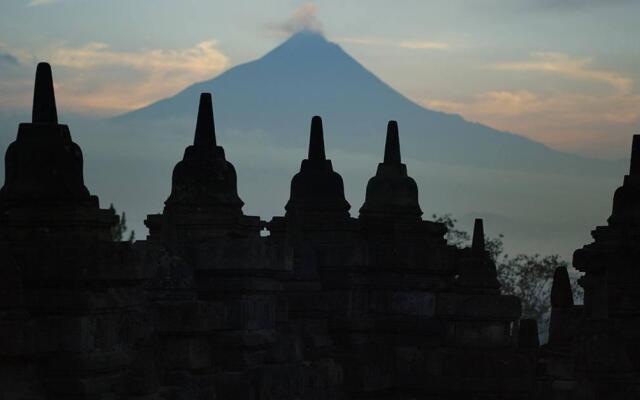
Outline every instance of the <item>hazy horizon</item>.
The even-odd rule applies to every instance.
[[[420,202],[426,218],[449,213],[459,220],[460,227],[469,231],[475,218],[483,217],[488,235],[505,234],[505,250],[510,253],[558,253],[568,260],[574,249],[588,242],[590,229],[605,220],[610,210],[611,194],[626,169],[623,163],[600,162],[558,153],[526,139],[467,122],[455,116],[422,109],[385,84],[339,47],[314,33],[296,35],[258,60],[232,69],[214,79],[189,86],[178,94],[116,120],[92,120],[61,113],[61,120],[70,123],[73,137],[85,154],[85,181],[91,192],[99,195],[103,206],[113,203],[119,211],[126,211],[129,227],[136,230],[139,238],[144,238],[146,230],[143,224],[146,215],[161,211],[170,188],[172,168],[182,156],[183,149],[192,142],[198,98],[201,92],[213,92],[218,141],[237,170],[239,194],[245,203],[244,212],[266,220],[284,213],[290,182],[306,153],[310,117],[315,114],[323,115],[327,155],[343,178],[352,216],[356,217],[364,199],[364,189],[382,156],[385,127],[388,119],[398,119],[402,156],[410,175],[418,182]],[[8,144],[15,136],[10,122],[6,127],[0,143]]]
[[[178,4],[167,1],[109,2],[62,0],[10,0],[0,5],[0,110],[17,113],[29,107],[33,69],[37,61],[48,60],[54,65],[59,106],[68,114],[105,117],[124,113],[173,95],[191,83],[208,80],[233,67],[258,58],[297,31],[308,29],[321,32],[330,40],[336,42],[379,77],[413,101],[430,109],[459,114],[465,119],[524,136],[560,150],[590,157],[616,159],[627,158],[630,139],[640,120],[640,96],[635,84],[639,77],[640,45],[632,39],[640,29],[632,21],[640,7],[637,2],[621,0],[612,1],[582,0],[568,2],[483,0],[470,5],[460,1],[423,4],[401,0],[391,11],[380,2],[361,3],[278,1],[265,6],[246,2],[216,5],[196,0]]]
[[[310,117],[315,114],[325,117],[327,152],[342,177],[353,217],[358,215],[366,185],[380,159],[386,120],[398,119],[403,157],[418,186],[425,220],[433,214],[452,213],[468,231],[475,217],[484,217],[488,235],[504,234],[508,253],[557,253],[568,260],[575,249],[590,241],[590,229],[605,222],[611,210],[611,198],[626,169],[632,135],[638,119],[633,73],[621,64],[605,65],[593,58],[570,57],[561,51],[562,40],[548,42],[558,46],[528,55],[464,43],[418,30],[401,38],[398,32],[382,40],[367,36],[359,24],[340,26],[346,15],[364,19],[347,6],[343,13],[331,14],[333,3],[282,3],[262,15],[251,13],[236,27],[203,24],[200,13],[187,34],[179,29],[157,30],[165,15],[152,26],[147,19],[159,12],[144,1],[128,4],[129,15],[96,2],[75,2],[68,0],[9,2],[0,6],[29,20],[41,22],[46,35],[36,38],[17,35],[25,29],[13,23],[1,25],[0,56],[0,152],[14,139],[18,123],[29,120],[35,62],[44,59],[52,63],[60,121],[70,124],[72,136],[85,154],[85,181],[91,192],[99,196],[103,207],[113,202],[118,210],[127,212],[129,224],[141,239],[145,237],[144,216],[160,211],[170,188],[171,170],[192,138],[198,93],[214,91],[217,132],[231,162],[237,167],[240,196],[245,202],[244,212],[266,219],[283,214],[291,178],[304,157]],[[593,14],[621,12],[632,5],[620,0],[613,5],[578,1],[555,10],[568,20]],[[113,124],[110,117],[134,111],[159,100],[141,120],[122,125]],[[316,32],[328,40],[302,41],[283,52],[275,50],[297,32]],[[111,12],[121,16],[113,24],[129,31],[115,31],[113,26],[97,34],[103,17]],[[177,17],[195,16],[195,10],[210,6],[195,0],[177,11]],[[502,13],[533,12],[534,6],[523,0]],[[55,15],[75,6],[73,19],[63,24],[64,17]],[[531,18],[550,18],[551,11],[540,7]],[[486,8],[474,8],[479,16],[501,1],[484,1]],[[370,27],[381,35],[396,24]],[[401,14],[412,8],[402,3],[393,11]],[[253,29],[240,30],[246,21],[253,21]],[[529,42],[519,37],[518,47]]]

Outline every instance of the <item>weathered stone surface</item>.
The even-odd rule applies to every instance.
[[[311,125],[308,158],[302,161],[300,172],[294,176],[291,182],[291,196],[285,207],[288,218],[303,221],[308,220],[322,222],[347,219],[350,206],[344,196],[344,189],[342,177],[338,173],[334,172],[331,161],[325,158],[324,136],[321,117],[314,115]]]
[[[415,181],[407,175],[407,167],[401,161],[398,126],[396,121],[388,121],[387,132],[383,164],[379,164],[376,175],[370,179],[367,185],[365,202],[360,210],[361,218],[386,219],[397,221],[407,220],[416,222],[423,213],[418,203],[418,188]]]
[[[58,124],[50,67],[38,66],[32,123],[21,124],[16,141],[7,148],[5,184],[0,191],[0,399],[143,399],[147,400],[238,399],[310,400],[331,399],[560,399],[637,398],[640,390],[640,210],[640,139],[635,137],[630,171],[616,195],[609,223],[593,231],[594,242],[575,252],[574,266],[586,274],[579,280],[585,291],[585,305],[575,305],[566,269],[558,270],[554,278],[549,342],[540,348],[536,321],[521,318],[520,299],[501,294],[495,266],[485,248],[483,221],[477,219],[471,248],[462,249],[446,244],[444,224],[422,220],[416,184],[401,161],[399,132],[395,120],[388,123],[384,159],[367,185],[367,195],[358,218],[350,217],[341,176],[326,157],[321,118],[312,118],[308,157],[292,180],[285,216],[266,221],[243,214],[235,169],[216,140],[211,94],[201,96],[193,143],[174,168],[171,191],[161,213],[148,216],[149,237],[136,243],[112,242],[111,229],[118,219],[111,210],[102,210],[84,185],[81,152],[64,125]],[[270,236],[259,235],[266,227]]]
[[[539,399],[552,393],[559,398],[584,399],[602,398],[621,399],[637,398],[640,379],[640,354],[637,343],[640,338],[640,300],[637,294],[640,289],[640,277],[637,266],[640,259],[639,222],[640,198],[639,164],[640,156],[640,135],[634,135],[629,173],[624,178],[623,185],[615,191],[611,215],[606,226],[599,226],[591,233],[595,241],[575,251],[573,261],[574,267],[585,274],[578,281],[584,289],[584,305],[575,305],[566,269],[560,267],[555,273],[551,296],[552,309],[549,331],[549,343],[542,348],[540,363],[543,367],[538,388]]]
[[[514,296],[497,296],[443,293],[438,296],[438,305],[437,312],[439,316],[458,316],[464,318],[484,318],[488,320],[503,320],[508,321],[516,319],[520,316],[521,310],[520,300]]]

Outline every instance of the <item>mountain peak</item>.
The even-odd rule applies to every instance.
[[[324,35],[320,32],[312,30],[301,30],[294,33],[284,42],[299,41],[305,41],[308,43],[313,41],[320,42],[328,42]]]
[[[320,32],[308,30],[303,30],[295,33],[286,40],[262,58],[279,57],[284,57],[288,58],[292,56],[327,56],[331,55],[335,56],[339,53],[343,53],[343,56],[349,57],[338,45],[330,41]]]
[[[224,130],[225,125],[232,126],[235,130],[251,132],[257,129],[272,134],[290,145],[304,146],[308,139],[294,126],[304,126],[309,117],[315,114],[324,115],[328,127],[341,127],[341,131],[335,140],[343,146],[360,151],[380,151],[372,145],[369,135],[390,120],[400,120],[407,134],[403,136],[406,158],[430,159],[475,166],[540,171],[555,171],[562,169],[572,174],[577,172],[583,174],[585,164],[581,158],[556,152],[525,138],[466,121],[458,115],[431,111],[413,102],[395,90],[362,65],[339,45],[329,40],[320,31],[307,29],[298,31],[261,58],[232,68],[211,80],[195,83],[174,96],[118,118],[120,120],[156,120],[189,116],[185,120],[192,121],[198,95],[203,92],[213,92],[222,100],[217,107],[220,111],[219,126]],[[597,168],[589,168],[600,175],[604,166],[599,164]],[[513,152],[504,152],[505,147],[513,148]]]

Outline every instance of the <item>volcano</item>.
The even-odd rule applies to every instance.
[[[175,95],[116,118],[117,122],[142,121],[159,121],[173,119],[194,120],[200,92],[213,92],[216,122],[221,131],[264,132],[274,144],[304,146],[307,140],[306,126],[313,115],[322,115],[330,144],[343,150],[375,154],[380,152],[384,130],[388,120],[399,121],[406,156],[416,159],[499,169],[590,175],[612,175],[620,171],[618,165],[604,161],[588,159],[554,150],[544,145],[515,134],[499,131],[483,125],[467,121],[458,115],[429,110],[413,102],[378,78],[336,44],[329,41],[320,33],[304,31],[295,34],[279,46],[255,61],[236,66],[210,80],[193,84]]]
[[[344,179],[346,196],[355,215],[363,203],[365,185],[382,159],[387,121],[398,120],[402,158],[418,185],[420,205],[426,219],[435,214],[452,213],[460,222],[461,227],[470,230],[475,217],[484,217],[487,235],[505,234],[505,247],[509,252],[558,253],[568,259],[574,249],[589,240],[588,233],[593,225],[606,219],[610,211],[609,193],[618,185],[627,163],[591,159],[558,151],[524,137],[465,120],[461,116],[426,109],[415,103],[378,78],[336,44],[315,32],[299,32],[257,60],[236,66],[209,80],[193,84],[173,96],[104,122],[103,127],[92,124],[75,129],[92,136],[76,135],[85,149],[88,180],[96,183],[103,198],[126,210],[133,227],[143,235],[146,230],[141,224],[146,214],[160,210],[168,194],[172,168],[182,156],[182,150],[192,142],[200,92],[212,92],[218,140],[237,169],[239,195],[245,203],[244,212],[267,219],[282,214],[289,196],[290,182],[306,154],[311,116],[320,115],[323,120],[327,156]]]

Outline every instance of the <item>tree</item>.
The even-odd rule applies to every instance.
[[[451,214],[447,213],[448,214],[439,215],[433,214],[432,217],[435,222],[444,224],[447,229],[447,234],[446,232],[445,238],[449,244],[453,245],[459,248],[466,247],[470,239],[470,235],[465,231],[456,228],[457,220]]]
[[[554,272],[557,267],[569,268],[568,263],[557,255],[540,256],[539,254],[529,255],[519,254],[513,257],[504,256],[504,261],[496,264],[499,279],[503,293],[515,295],[522,299],[522,314],[524,318],[534,318],[541,321],[546,319],[550,311],[550,294]],[[576,281],[572,282],[575,296],[576,288]]]
[[[501,285],[501,293],[518,296],[522,302],[522,318],[535,318],[538,322],[542,340],[546,335],[550,310],[550,294],[554,272],[557,267],[565,267],[569,268],[569,264],[558,255],[552,255],[542,256],[538,254],[531,255],[521,254],[510,256],[504,252],[503,239],[504,235],[500,234],[496,237],[485,237],[485,246],[496,266],[499,281]],[[457,220],[450,214],[437,215],[433,214],[433,219],[438,222],[444,223],[448,230],[446,238],[449,243],[460,248],[469,246],[470,234],[456,227]],[[574,299],[581,299],[583,292],[575,278],[571,281]]]
[[[125,212],[122,212],[117,223],[113,226],[111,230],[112,240],[115,241],[122,241],[125,234],[127,230],[126,220],[126,216]],[[132,230],[129,234],[127,241],[132,243],[135,239],[135,231]],[[112,203],[109,209],[113,211],[117,216],[117,212]]]

